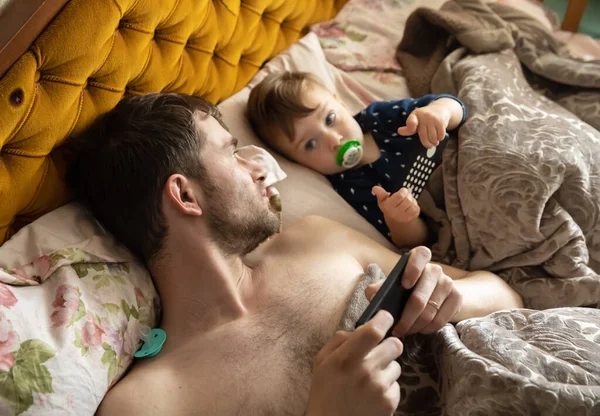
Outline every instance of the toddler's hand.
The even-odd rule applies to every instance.
[[[409,189],[403,188],[391,195],[380,186],[375,186],[371,189],[373,193],[377,198],[378,205],[384,215],[386,221],[391,220],[403,224],[409,223],[417,218],[420,213],[420,207]]]
[[[450,111],[443,105],[436,105],[436,101],[427,106],[416,109],[407,117],[406,126],[398,128],[397,133],[403,136],[411,136],[418,132],[421,143],[428,149],[438,145],[444,138],[451,116]]]

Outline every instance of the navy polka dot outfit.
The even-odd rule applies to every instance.
[[[373,163],[350,169],[338,174],[327,176],[335,190],[359,213],[366,219],[381,233],[391,240],[390,231],[378,206],[376,197],[371,192],[373,186],[378,185],[390,192],[404,168],[408,167],[412,161],[407,161],[402,154],[407,153],[416,145],[421,145],[418,134],[411,136],[400,136],[397,132],[398,128],[406,125],[406,120],[413,110],[426,106],[439,98],[450,98],[459,102],[463,109],[463,117],[459,126],[464,123],[466,116],[466,111],[463,103],[455,97],[447,94],[437,95],[430,94],[417,99],[408,99],[389,101],[374,102],[354,116],[365,134],[370,131],[381,152],[381,157]]]

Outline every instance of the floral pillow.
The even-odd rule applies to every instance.
[[[447,0],[349,0],[332,21],[313,25],[311,29],[318,36],[328,61],[339,68],[348,71],[365,71],[382,82],[396,82],[395,75],[401,73],[399,65],[395,57],[395,51],[404,34],[405,24],[408,18],[417,8],[423,7],[439,9]],[[484,0],[501,2],[521,10],[535,17],[550,31],[554,30],[556,23],[551,12],[536,0]]]
[[[0,248],[0,415],[38,414],[93,415],[107,391],[127,370],[145,334],[156,324],[158,313],[158,298],[148,272],[129,253],[104,232],[86,212],[76,204],[69,204],[41,218],[23,229]]]
[[[395,51],[402,37],[406,20],[413,11],[420,7],[438,8],[447,0],[349,0],[333,20],[312,26],[311,30],[316,33],[325,52],[327,60],[338,68],[348,71],[373,71],[374,73],[399,72],[400,67],[395,57]]]

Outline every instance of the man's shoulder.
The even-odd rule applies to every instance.
[[[118,416],[118,415],[141,414],[144,409],[144,403],[139,401],[135,396],[135,392],[126,378],[117,383],[113,388],[111,388],[104,398],[96,414],[97,416],[110,415]]]
[[[284,241],[288,242],[297,248],[304,246],[314,249],[320,247],[326,247],[330,246],[330,250],[343,248],[340,244],[347,239],[350,239],[357,232],[353,229],[344,224],[323,216],[315,215],[312,215],[301,218],[283,231],[282,236]]]
[[[312,229],[325,230],[332,228],[344,228],[345,226],[339,222],[335,221],[323,216],[317,215],[309,215],[303,217],[291,225],[290,229],[306,230],[308,228]]]
[[[96,414],[100,416],[107,415],[113,416],[139,414],[154,414],[153,411],[156,411],[156,402],[160,403],[163,401],[156,399],[165,392],[162,392],[159,384],[170,385],[164,378],[165,374],[160,374],[144,371],[143,374],[136,372],[134,367],[133,371],[128,374],[110,389],[104,398]],[[155,380],[162,380],[162,383],[157,384]]]
[[[289,243],[295,246],[299,246],[303,244],[314,246],[315,240],[322,241],[326,240],[330,235],[335,234],[346,227],[343,224],[322,216],[316,215],[309,215],[299,219],[284,229],[282,233],[278,237],[279,242],[286,244]]]

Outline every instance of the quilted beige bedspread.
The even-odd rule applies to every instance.
[[[499,312],[484,318],[467,320],[424,339],[417,361],[404,363],[402,381],[403,398],[397,414],[498,415],[600,415],[600,310],[596,309],[600,299],[600,62],[573,60],[566,48],[530,17],[501,4],[471,0],[450,0],[439,10],[420,8],[410,16],[397,54],[413,96],[429,93],[453,93],[466,104],[468,120],[446,147],[440,181],[429,189],[445,213],[436,253],[440,259],[466,269],[485,269],[497,272],[522,295],[528,309]]]
[[[455,326],[448,324],[434,335],[425,336],[421,335],[405,338],[405,351],[401,357],[402,373],[399,381],[402,397],[396,415],[436,416],[441,414],[461,416],[478,415],[600,415],[600,314],[597,309],[574,307],[537,311],[528,309],[501,311],[482,318],[465,320]],[[368,303],[364,291],[367,285],[386,278],[379,266],[372,263],[357,286],[340,323],[340,329],[351,331]]]
[[[470,0],[451,0],[439,10],[420,8],[409,18],[397,55],[414,95],[446,92],[455,94],[466,104],[468,120],[459,132],[458,139],[451,140],[444,154],[443,183],[445,210],[451,224],[455,252],[442,253],[458,267],[469,269],[485,269],[497,272],[523,296],[527,307],[538,309],[567,306],[593,306],[600,302],[600,133],[600,61],[584,62],[571,58],[563,45],[552,37],[536,20],[502,4]]]

